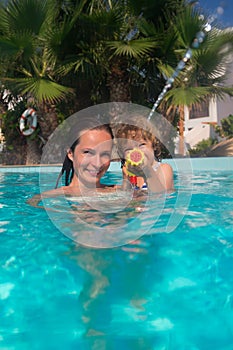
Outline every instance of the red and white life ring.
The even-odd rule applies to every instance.
[[[23,113],[20,118],[20,129],[21,133],[25,136],[29,136],[30,135],[36,130],[37,124],[37,116],[36,111],[32,108],[27,108]],[[28,128],[25,130],[26,126]]]

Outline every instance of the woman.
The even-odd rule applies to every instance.
[[[113,143],[113,136],[111,128],[107,122],[99,117],[94,115],[88,116],[84,114],[83,116],[79,116],[75,130],[77,138],[68,150],[60,173],[56,185],[55,189],[44,192],[40,195],[36,195],[27,202],[30,204],[38,207],[38,203],[41,199],[41,197],[45,198],[63,195],[68,196],[92,195],[96,191],[100,192],[105,189],[110,189],[115,187],[113,186],[108,186],[101,183],[101,179],[108,169],[110,165]],[[65,175],[65,186],[58,187],[59,181],[63,174]],[[75,133],[73,129],[71,133]]]

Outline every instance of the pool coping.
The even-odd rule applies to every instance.
[[[162,163],[167,163],[171,165],[174,171],[188,172],[193,171],[233,171],[233,157],[207,157],[205,158],[182,158],[164,159]],[[9,165],[0,165],[0,173],[7,172],[21,172],[25,173],[46,172],[60,172],[62,164],[37,164],[35,165],[15,165],[11,166]],[[115,161],[111,163],[109,170],[112,171],[121,171],[120,162]]]

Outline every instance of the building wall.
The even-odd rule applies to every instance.
[[[233,97],[228,97],[223,101],[219,101],[217,102],[217,106],[218,124],[220,125],[221,118],[222,119],[228,117],[231,113],[233,116]]]
[[[184,125],[185,129],[184,135],[185,137],[185,141],[187,149],[193,148],[197,143],[205,139],[212,138],[216,136],[214,132],[214,128],[208,123],[216,123],[221,126],[221,119],[228,117],[231,114],[233,114],[233,98],[226,95],[223,100],[217,99],[212,99],[209,104],[209,116],[199,118],[189,119],[189,112],[187,107],[185,113],[185,121]],[[225,83],[226,86],[233,87],[233,57],[231,60],[231,65]]]
[[[231,114],[233,114],[233,97],[226,96],[224,100],[218,100],[217,103],[217,109],[218,123],[220,126],[221,122],[220,124],[221,119],[228,117]],[[226,86],[232,86],[233,88],[233,55],[230,60],[232,62],[228,73],[227,76],[226,83],[225,81]]]

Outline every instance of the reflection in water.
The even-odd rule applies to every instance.
[[[143,235],[148,233],[151,227],[159,220],[161,215],[164,210],[167,201],[172,201],[170,208],[174,210],[169,213],[171,218],[173,212],[179,218],[178,213],[174,209],[176,197],[171,195],[159,195],[154,198],[146,196],[138,198],[134,198],[129,202],[127,206],[116,212],[112,212],[111,196],[105,196],[101,202],[93,198],[91,202],[100,205],[99,211],[88,203],[78,198],[64,198],[60,197],[54,198],[46,198],[43,203],[51,220],[60,231],[67,236],[78,243],[89,247],[110,248],[127,244],[139,238]],[[122,201],[118,198],[118,200],[115,199],[115,207]],[[105,203],[105,210],[102,210],[103,200]],[[107,205],[110,207],[109,212],[106,212]],[[167,223],[162,227],[166,227],[169,221],[167,217]],[[174,230],[174,219],[171,225]],[[183,209],[183,201],[182,203],[182,211]]]
[[[109,250],[99,249],[89,249],[82,247],[75,246],[68,254],[80,267],[85,272],[83,286],[78,299],[79,305],[82,310],[81,321],[84,327],[84,340],[88,341],[91,349],[110,349],[114,338],[122,339],[123,344],[128,346],[127,349],[152,349],[152,338],[144,339],[142,335],[144,331],[144,321],[148,318],[148,314],[145,308],[146,304],[150,299],[151,287],[151,273],[152,261],[146,242],[138,240],[130,245]],[[125,331],[121,324],[127,324]]]

